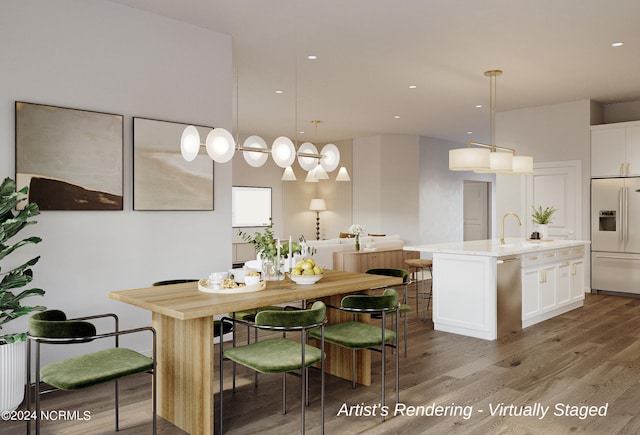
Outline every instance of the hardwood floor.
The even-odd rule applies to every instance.
[[[326,400],[325,421],[327,434],[394,434],[401,433],[448,434],[640,434],[640,299],[588,294],[583,307],[494,342],[434,331],[430,320],[422,322],[413,312],[409,314],[409,358],[400,358],[400,400],[403,405],[428,407],[434,404],[453,416],[389,416],[382,424],[379,417],[337,415],[342,405],[376,405],[380,399],[380,355],[373,355],[373,386],[351,389],[350,382],[329,376],[326,380]],[[299,380],[293,377],[288,378],[287,398],[288,414],[281,415],[281,376],[261,375],[258,387],[254,388],[252,374],[239,369],[239,387],[235,394],[231,393],[230,365],[225,363],[225,434],[286,434],[299,432]],[[113,433],[113,388],[109,385],[74,393],[54,392],[43,399],[43,407],[50,409],[91,410],[91,421],[45,421],[43,427],[46,434]],[[151,431],[150,395],[150,375],[138,375],[121,382],[121,434],[145,434]],[[319,373],[313,371],[310,377],[311,405],[306,409],[307,433],[319,434]],[[490,415],[501,404],[514,407],[516,412],[549,408],[545,416]],[[556,406],[577,413],[592,405],[596,413],[606,411],[606,416],[557,416]],[[0,434],[24,433],[24,423],[0,422]],[[392,360],[388,366],[387,403],[394,414]],[[159,434],[180,434],[185,433],[159,418]]]

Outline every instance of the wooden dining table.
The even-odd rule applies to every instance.
[[[297,301],[322,299],[327,303],[338,306],[343,295],[367,291],[371,289],[402,284],[400,278],[351,272],[326,270],[322,279],[315,284],[299,285],[287,279],[279,281],[267,281],[265,290],[248,293],[213,294],[199,291],[197,282],[109,292],[109,298],[151,311],[152,315],[152,324],[157,334],[157,386],[158,414],[162,417],[190,434],[212,434],[214,426],[213,402],[214,398],[214,343],[213,316],[271,305],[283,304]],[[351,379],[351,353],[340,348],[327,346],[327,373]],[[358,365],[358,382],[370,385],[370,360],[368,351],[364,351]],[[329,323],[340,321],[342,317],[329,317],[332,310],[328,310]]]

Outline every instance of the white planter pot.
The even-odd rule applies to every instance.
[[[24,389],[26,382],[26,341],[16,343],[0,345],[0,411],[13,411],[20,405],[24,397]]]
[[[549,237],[549,231],[548,224],[536,224],[536,231],[538,231],[540,233],[541,239],[544,239]]]

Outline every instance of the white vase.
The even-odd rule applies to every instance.
[[[540,233],[540,238],[543,239],[548,238],[549,236],[549,231],[548,224],[537,224],[536,229],[536,231]]]
[[[26,380],[26,341],[0,345],[0,411],[13,411],[23,402]]]

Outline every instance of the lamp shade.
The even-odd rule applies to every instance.
[[[211,159],[220,163],[225,163],[232,159],[235,152],[235,142],[230,132],[222,128],[215,128],[207,135],[206,142],[206,150]]]
[[[490,152],[488,149],[474,148],[462,148],[460,149],[454,149],[449,151],[449,169],[453,171],[463,171],[486,170],[490,169]]]
[[[314,170],[314,177],[318,180],[330,179],[327,173],[319,161]]]
[[[316,183],[320,181],[314,177],[315,167],[314,170],[308,171],[307,175],[305,178],[305,182],[311,182]]]
[[[271,151],[273,160],[279,167],[283,168],[290,167],[295,160],[296,156],[295,151],[295,147],[292,141],[288,138],[284,136],[279,136],[273,143]]]
[[[513,156],[513,174],[533,174],[533,158],[530,156]]]
[[[314,198],[316,199],[312,199],[310,203],[309,210],[314,211],[322,211],[326,210],[326,204],[324,199],[320,199]]]
[[[190,161],[194,160],[198,153],[200,148],[200,136],[198,131],[195,126],[190,125],[185,128],[181,136],[181,153],[183,157],[186,161]]]
[[[245,160],[250,166],[255,167],[259,167],[265,164],[268,158],[268,154],[260,151],[248,151],[245,149],[252,149],[267,150],[267,146],[265,141],[260,137],[255,135],[251,135],[245,140],[243,144],[243,155]]]
[[[281,178],[282,181],[296,181],[296,177],[291,166],[287,166]]]
[[[326,144],[322,149],[320,153],[323,157],[320,162],[323,168],[326,172],[330,172],[334,171],[337,167],[340,161],[340,154],[339,150],[336,145],[332,144]]]
[[[513,157],[512,153],[506,152],[492,152],[490,155],[490,171],[497,173],[512,173],[512,163]]]
[[[338,174],[336,178],[336,181],[347,182],[351,181],[350,177],[346,168],[344,166],[340,168]]]

